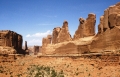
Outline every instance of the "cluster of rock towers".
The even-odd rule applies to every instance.
[[[43,46],[49,44],[53,44],[69,41],[76,40],[80,38],[91,36],[94,36],[95,34],[95,27],[96,19],[96,15],[91,13],[92,14],[89,14],[87,19],[86,20],[82,18],[79,19],[79,26],[75,33],[73,39],[71,36],[68,29],[68,22],[66,21],[63,22],[63,24],[62,28],[58,27],[54,28],[53,31],[52,35],[48,35],[45,39],[44,37],[42,43]]]
[[[51,51],[51,53],[53,49],[53,53],[55,50],[56,52],[58,48],[59,49],[62,50],[59,52],[62,52],[63,50],[64,49],[60,49],[62,47],[64,48],[65,46],[66,51],[68,49],[70,50],[68,46],[67,45],[69,44],[69,46],[72,45],[70,46],[74,45],[73,50],[76,46],[76,48],[75,52],[76,51],[82,50],[83,52],[87,50],[87,51],[92,52],[101,52],[115,50],[120,50],[120,2],[115,5],[111,6],[107,9],[104,12],[103,16],[100,17],[100,24],[98,26],[98,32],[99,33],[95,34],[96,15],[92,13],[88,14],[88,15],[87,19],[80,18],[79,21],[79,25],[77,30],[76,30],[74,35],[73,38],[71,36],[68,29],[68,22],[66,21],[63,22],[63,24],[62,28],[58,27],[54,28],[53,31],[52,35],[49,35],[45,38],[43,38],[42,43],[42,49],[43,47],[44,51],[48,51],[49,49],[47,48],[52,47],[53,47]],[[92,40],[91,38],[91,43],[82,45],[75,44],[74,41],[78,40],[81,38],[85,37],[89,37],[90,36],[94,36]],[[68,42],[64,47],[61,44],[61,47],[60,46],[56,47],[54,47],[54,45],[58,46],[56,44],[62,43],[64,42]],[[69,42],[69,41],[73,41],[73,42],[69,43]]]

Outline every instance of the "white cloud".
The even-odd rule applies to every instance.
[[[48,37],[46,36],[53,33],[49,30],[45,32],[40,32],[32,34],[30,34],[26,35],[26,38],[24,38],[28,40],[28,46],[32,46],[37,45],[41,46],[42,44],[42,38],[44,37]]]
[[[27,35],[26,36],[26,37],[30,37],[30,34],[29,34]]]
[[[40,39],[33,39],[28,41],[28,46],[31,45],[42,45],[42,40]]]
[[[31,35],[29,34],[25,36],[27,37],[45,37],[50,34],[51,34],[53,33],[49,30],[43,33],[39,33],[41,32],[37,33]]]

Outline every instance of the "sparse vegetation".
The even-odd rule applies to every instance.
[[[64,77],[64,74],[62,70],[59,72],[58,72],[52,68],[47,66],[33,65],[31,67],[27,68],[28,72],[28,73],[27,77]]]

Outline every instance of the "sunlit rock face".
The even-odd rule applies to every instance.
[[[73,37],[74,40],[81,38],[95,35],[95,27],[96,19],[96,15],[91,13],[92,14],[88,14],[88,18],[86,20],[82,18],[79,19],[79,26],[74,35],[74,39]]]

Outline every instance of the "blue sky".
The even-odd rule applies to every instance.
[[[97,31],[97,27],[99,23],[99,19],[101,15],[103,15],[105,9],[112,5],[117,4],[115,3],[120,2],[119,0],[0,0],[0,30],[11,30],[16,32],[22,35],[24,40],[28,41],[28,45],[41,45],[42,39],[44,37],[48,34],[51,34],[54,27],[61,27],[63,23],[64,20],[67,20],[69,25],[69,31],[72,36],[73,36],[78,27],[79,23],[78,19],[81,17],[86,18],[87,18],[88,14],[91,13],[95,13],[96,15],[96,33]]]

